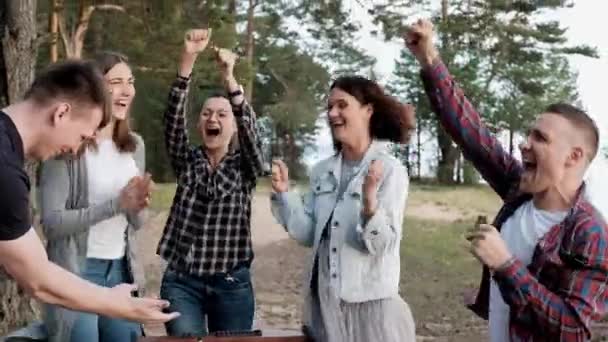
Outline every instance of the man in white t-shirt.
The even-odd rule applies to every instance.
[[[598,150],[599,132],[593,120],[583,111],[569,104],[559,103],[548,106],[531,127],[526,141],[520,145],[522,162],[512,157],[486,127],[478,114],[448,71],[432,42],[433,28],[429,21],[421,20],[409,28],[404,38],[407,46],[422,66],[422,79],[433,109],[442,125],[489,184],[503,200],[504,204],[492,225],[480,225],[468,232],[467,238],[471,243],[471,251],[484,265],[481,287],[476,299],[468,306],[480,316],[489,320],[491,341],[585,341],[591,338],[590,325],[608,312],[608,229],[602,217],[586,198],[583,177]]]

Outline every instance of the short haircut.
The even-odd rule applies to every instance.
[[[599,130],[595,122],[586,112],[579,108],[566,103],[555,103],[549,105],[545,110],[546,113],[555,114],[567,119],[570,122],[583,133],[588,144],[591,149],[590,162],[594,159],[597,153],[599,146]]]
[[[102,111],[102,119],[98,128],[103,128],[109,123],[111,116],[110,98],[106,88],[105,82],[102,73],[95,65],[88,61],[78,60],[68,60],[50,65],[36,76],[34,81],[23,97],[27,100],[32,100],[39,104],[47,104],[50,100],[59,99],[74,102],[80,105],[101,107]]]
[[[212,90],[207,97],[207,99],[212,98],[223,98],[229,101],[231,100],[229,98],[225,91],[217,90]]]

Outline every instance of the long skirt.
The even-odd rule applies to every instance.
[[[390,298],[359,303],[349,303],[342,301],[330,286],[329,253],[329,239],[323,239],[318,250],[318,286],[308,294],[305,305],[304,322],[315,342],[415,342],[416,340],[414,320],[409,306],[401,297],[397,296]]]

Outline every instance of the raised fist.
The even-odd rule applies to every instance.
[[[184,42],[184,52],[191,54],[197,54],[203,51],[207,46],[210,40],[211,36],[211,29],[191,29],[186,32]]]
[[[407,47],[412,53],[423,67],[432,65],[434,59],[438,56],[438,52],[433,43],[433,33],[434,35],[433,24],[428,20],[424,19],[420,19],[413,25],[409,26],[403,38]]]
[[[232,75],[237,58],[238,60],[238,55],[231,51],[227,49],[221,48],[215,48],[216,58],[221,73],[225,78]]]

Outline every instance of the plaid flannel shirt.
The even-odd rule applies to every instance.
[[[585,341],[591,338],[590,325],[605,315],[607,311],[608,255],[608,229],[602,217],[584,197],[584,183],[576,200],[564,221],[554,227],[537,243],[531,265],[526,265],[514,258],[506,268],[494,273],[493,278],[497,283],[503,298],[510,308],[510,336],[512,341]],[[499,230],[506,220],[524,203],[532,199],[531,195],[518,191],[523,168],[520,162],[507,153],[483,123],[480,117],[442,62],[438,59],[431,67],[422,71],[422,77],[430,102],[442,125],[460,147],[465,157],[473,163],[482,176],[502,199],[504,203],[493,223]],[[480,288],[474,303],[470,303],[469,308],[484,319],[488,319],[490,271],[484,266]]]
[[[174,269],[198,276],[219,273],[226,273],[241,265],[249,266],[253,258],[250,230],[252,192],[256,185],[256,180],[264,171],[264,163],[260,140],[258,138],[255,113],[246,100],[239,106],[232,105],[238,130],[238,148],[229,152],[213,171],[202,146],[191,145],[187,133],[185,110],[190,79],[179,77],[173,83],[169,96],[168,107],[164,115],[164,130],[166,146],[172,167],[177,177],[177,187],[170,213],[157,252]]]

